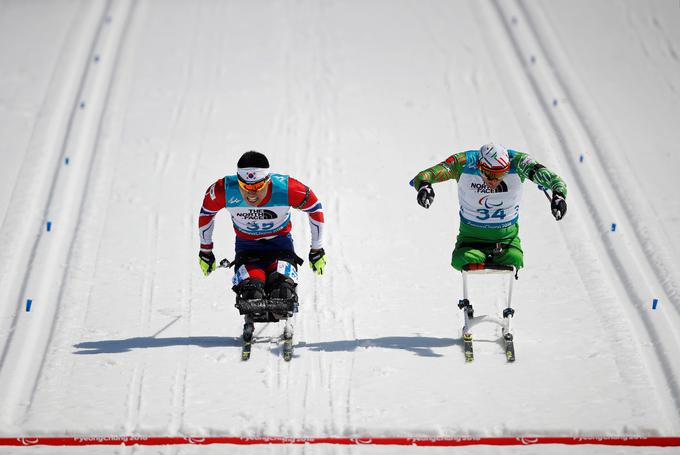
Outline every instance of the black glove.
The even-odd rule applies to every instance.
[[[565,216],[567,209],[567,204],[564,195],[558,192],[553,192],[551,203],[551,209],[552,213],[556,220],[561,220]]]
[[[418,204],[427,209],[433,202],[435,194],[432,187],[429,183],[422,183],[418,191],[417,198]]]
[[[310,251],[309,256],[309,260],[310,266],[314,272],[320,275],[323,274],[327,258],[326,259],[326,254],[323,248]]]
[[[215,270],[215,257],[212,251],[208,252],[201,251],[199,254],[199,264],[205,276],[208,276],[211,272]]]

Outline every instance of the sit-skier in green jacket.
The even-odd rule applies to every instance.
[[[518,217],[522,194],[522,184],[527,178],[537,184],[552,191],[551,210],[556,220],[562,219],[567,211],[566,196],[567,192],[566,185],[560,177],[533,159],[528,154],[506,149],[501,145],[489,143],[476,150],[462,152],[451,156],[444,161],[417,174],[410,183],[418,191],[417,202],[426,209],[433,203],[434,193],[431,184],[453,179],[457,180],[460,209],[460,229],[452,256],[451,266],[460,271],[466,264],[491,262],[497,264],[512,265],[518,269],[523,266],[523,254],[519,237]]]

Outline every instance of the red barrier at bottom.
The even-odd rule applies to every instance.
[[[615,436],[537,437],[404,437],[288,437],[246,437],[212,436],[202,437],[140,436],[80,436],[58,437],[26,437],[0,438],[0,446],[81,446],[104,445],[149,445],[153,446],[166,445],[187,445],[232,444],[240,445],[291,444],[388,445],[429,446],[463,446],[478,445],[515,446],[545,444],[580,445],[639,446],[680,447],[680,437]]]

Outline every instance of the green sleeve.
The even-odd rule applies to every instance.
[[[465,151],[451,156],[444,161],[420,172],[411,180],[411,184],[417,191],[423,183],[437,183],[446,181],[452,179],[458,180],[463,170],[463,168],[466,162],[466,156]]]
[[[567,188],[565,183],[560,176],[536,161],[532,157],[525,153],[517,152],[513,158],[513,163],[521,180],[528,179],[537,184],[550,189],[553,193],[558,192],[566,197],[567,193]]]

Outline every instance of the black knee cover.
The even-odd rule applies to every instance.
[[[297,285],[293,280],[277,272],[273,272],[267,279],[267,288],[269,292],[269,296],[272,298],[288,299],[293,297],[297,294],[295,289]]]
[[[236,292],[239,297],[245,300],[260,299],[264,298],[265,293],[264,284],[261,280],[250,278],[248,278],[232,288],[234,292]]]

